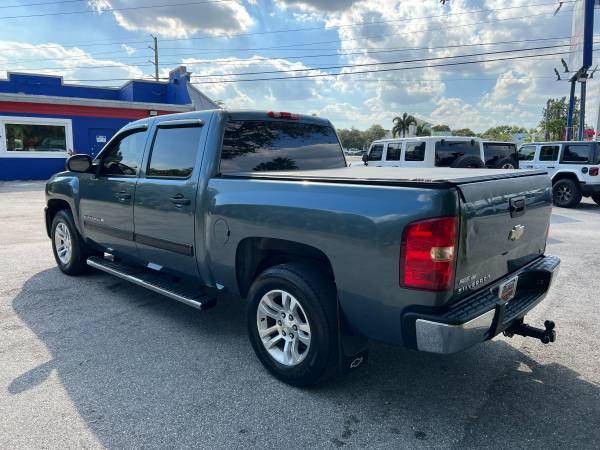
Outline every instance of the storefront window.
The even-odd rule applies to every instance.
[[[23,152],[67,152],[66,127],[61,125],[43,125],[31,124],[5,123],[6,147],[8,152],[14,151]]]

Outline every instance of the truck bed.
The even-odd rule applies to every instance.
[[[424,185],[435,188],[441,188],[484,181],[534,176],[546,173],[540,170],[475,169],[435,168],[364,167],[358,166],[335,169],[302,171],[304,170],[286,171],[254,172],[242,172],[223,175],[224,177],[268,179],[277,180],[326,182],[335,183],[399,185],[399,186]]]

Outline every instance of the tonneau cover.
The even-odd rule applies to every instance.
[[[234,173],[224,174],[223,177],[235,177],[277,180],[290,180],[324,182],[351,183],[378,184],[392,185],[429,184],[433,187],[451,186],[491,180],[532,176],[547,173],[540,170],[475,169],[443,168],[417,168],[352,166],[343,168],[323,170],[306,170]]]

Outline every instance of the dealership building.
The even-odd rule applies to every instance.
[[[64,169],[65,160],[70,154],[85,153],[95,156],[109,139],[126,123],[145,117],[163,114],[219,108],[218,106],[190,83],[190,74],[185,67],[181,66],[170,72],[168,81],[132,80],[117,88],[98,87],[64,83],[62,77],[15,73],[8,73],[7,79],[0,81],[0,180],[43,180]]]

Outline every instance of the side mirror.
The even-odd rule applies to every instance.
[[[362,155],[362,160],[366,166],[367,164],[368,166],[369,155],[365,153],[365,154]]]
[[[85,173],[91,169],[92,165],[92,160],[90,156],[86,154],[75,154],[67,159],[65,167],[66,167],[66,170],[74,172]]]

